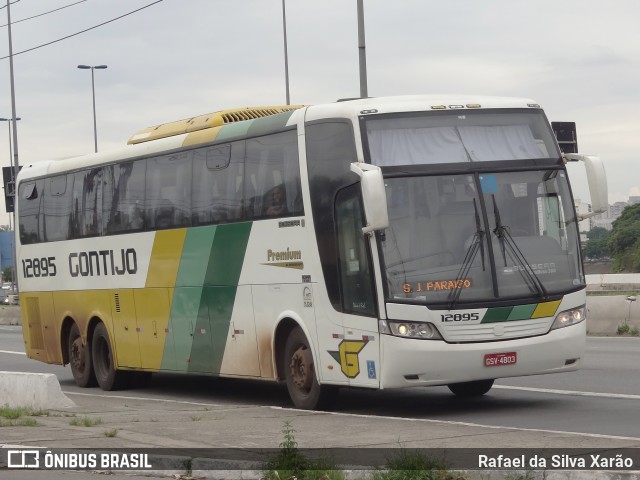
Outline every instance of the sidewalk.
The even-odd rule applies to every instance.
[[[385,463],[378,449],[421,448],[434,449],[491,448],[503,451],[520,448],[584,448],[592,451],[640,448],[640,440],[604,438],[574,434],[487,427],[452,422],[305,411],[265,406],[243,406],[155,399],[119,396],[101,396],[97,389],[95,394],[68,394],[77,406],[34,417],[39,425],[32,427],[2,427],[0,447],[16,445],[35,448],[58,449],[86,448],[100,450],[125,448],[129,451],[151,452],[152,469],[141,473],[159,476],[191,475],[198,478],[260,478],[265,455],[260,449],[272,449],[271,454],[277,453],[286,424],[291,429],[299,448],[330,448],[334,452],[349,449],[359,459],[367,449],[379,458],[367,464]],[[555,479],[593,478],[585,472],[572,472],[552,471]],[[615,478],[638,478],[637,472],[619,472]],[[501,478],[482,470],[482,479]]]

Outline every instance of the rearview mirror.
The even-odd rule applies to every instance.
[[[374,165],[356,162],[351,164],[351,170],[359,176],[361,180],[361,189],[367,225],[361,229],[366,234],[378,230],[383,230],[389,226],[388,212],[387,208],[386,193],[382,172],[380,168]]]

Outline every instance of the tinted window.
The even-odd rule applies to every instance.
[[[96,236],[100,234],[101,197],[102,193],[101,189],[102,171],[101,167],[87,171],[77,172],[74,175],[72,207],[71,224],[71,237],[74,238]]]
[[[144,199],[145,177],[145,160],[133,162],[128,162],[116,165],[112,165],[104,168],[103,205],[103,224],[104,232],[108,234],[113,233],[139,231],[144,228]]]
[[[244,142],[236,142],[232,144],[210,146],[194,150],[193,155],[193,225],[215,224],[242,220],[242,195],[244,164]]]
[[[19,187],[19,222],[20,240],[22,244],[29,244],[43,241],[43,216],[40,211],[42,201],[44,186],[44,180],[38,180],[34,182],[21,183]]]
[[[297,144],[297,134],[295,130],[288,131],[247,140],[246,144],[245,177],[245,199],[248,218],[280,217],[285,216],[298,215],[303,214]]]
[[[191,151],[189,151],[147,160],[146,185],[145,213],[146,229],[160,229],[186,226],[190,225],[191,193]]]
[[[73,175],[61,175],[45,179],[45,186],[43,202],[45,238],[44,241],[55,241],[66,240],[69,234],[73,187]]]

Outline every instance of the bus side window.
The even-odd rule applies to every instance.
[[[65,240],[69,237],[70,231],[70,220],[72,204],[73,184],[74,176],[65,174],[45,179],[45,186],[43,202],[44,220],[45,241],[58,241]]]
[[[100,234],[102,207],[101,201],[102,195],[102,168],[94,168],[94,169],[77,172],[74,175],[72,202],[72,208],[70,222],[70,238],[78,238],[96,236]]]
[[[194,150],[193,171],[193,198],[192,217],[193,225],[201,225],[225,223],[240,220],[242,216],[241,202],[243,193],[238,181],[242,179],[244,164],[244,141],[215,145]]]
[[[145,193],[145,223],[147,229],[163,229],[187,226],[191,225],[191,199],[190,189],[191,185],[191,163],[192,151],[182,153],[162,156],[147,160],[146,184]]]
[[[44,241],[43,230],[43,220],[44,216],[41,212],[42,196],[45,181],[41,179],[34,182],[21,183],[18,190],[19,200],[19,221],[20,242],[23,244],[30,244]]]
[[[145,160],[141,160],[104,167],[105,177],[103,189],[103,227],[106,234],[125,232],[140,231],[144,229],[144,210],[143,206],[145,182]]]
[[[246,171],[245,180],[245,197],[249,218],[260,218],[299,215],[303,213],[301,198],[300,173],[297,146],[297,134],[294,129],[283,132],[251,139],[247,141],[245,164]]]

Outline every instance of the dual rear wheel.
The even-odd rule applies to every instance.
[[[144,386],[149,383],[151,372],[134,372],[117,370],[115,366],[113,350],[106,327],[101,321],[95,328],[91,342],[84,342],[80,334],[77,324],[73,324],[70,331],[68,342],[69,361],[74,379],[77,385],[84,388],[99,386],[105,391],[118,390],[133,386]]]

